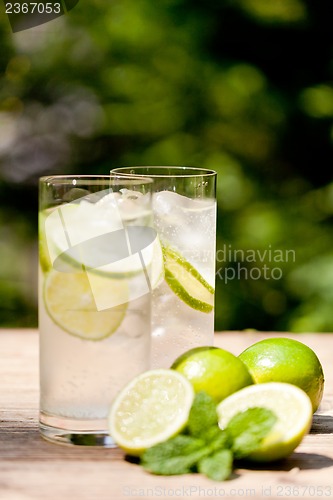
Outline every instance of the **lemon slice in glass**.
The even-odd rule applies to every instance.
[[[101,199],[99,203],[93,204],[83,201],[79,203],[70,203],[44,210],[39,212],[39,252],[41,268],[44,272],[48,272],[52,266],[58,270],[69,272],[78,272],[82,267],[82,261],[88,268],[94,268],[96,273],[116,279],[127,279],[138,275],[143,272],[144,267],[150,280],[151,288],[155,288],[164,279],[164,270],[161,246],[155,231],[150,226],[130,225],[126,227],[121,219],[112,221],[112,213],[107,212],[109,202],[105,201],[104,211],[102,203],[112,195],[108,195]],[[137,245],[141,242],[143,246],[132,253],[131,249],[134,241]],[[140,212],[136,211],[135,215],[140,222]]]
[[[238,413],[253,407],[263,407],[273,411],[277,418],[277,420],[271,430],[262,442],[259,449],[249,455],[248,459],[263,462],[276,460],[287,457],[300,443],[305,435],[309,432],[312,421],[312,406],[311,401],[305,392],[292,384],[275,382],[269,382],[260,384],[248,386],[236,392],[225,399],[217,406],[217,411],[219,419],[219,426],[224,429],[232,417]]]
[[[214,307],[214,289],[192,265],[176,252],[172,249],[164,246],[163,251],[165,271],[165,279],[172,290],[181,300],[194,309],[203,312],[208,313],[212,311]]]
[[[44,226],[45,226],[45,218],[49,215],[50,211],[49,210],[39,211],[38,218],[38,233],[39,255],[39,260],[41,268],[44,273],[48,272],[51,269],[52,265],[48,249]]]
[[[71,334],[86,340],[100,340],[106,338],[116,331],[123,320],[126,312],[129,293],[127,280],[112,280],[100,277],[100,280],[104,280],[105,289],[107,290],[109,303],[113,302],[109,294],[114,294],[115,300],[119,305],[98,312],[87,274],[85,272],[71,273],[64,273],[53,270],[45,277],[44,292],[44,299],[47,312],[53,321],[64,330]]]
[[[129,454],[139,456],[148,448],[174,436],[181,432],[187,423],[191,406],[194,398],[194,391],[191,384],[184,376],[173,370],[167,369],[157,369],[144,372],[136,377],[122,389],[113,402],[108,419],[109,433],[116,443]]]

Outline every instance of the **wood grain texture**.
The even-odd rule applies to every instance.
[[[38,428],[38,334],[36,330],[0,330],[0,500],[7,500],[70,500],[161,498],[255,498],[259,499],[286,498],[333,498],[333,366],[331,361],[333,349],[333,334],[305,334],[299,335],[250,332],[217,332],[215,344],[237,354],[256,341],[269,336],[285,336],[301,340],[315,350],[323,365],[326,380],[323,402],[314,418],[311,432],[289,458],[277,464],[236,470],[231,479],[221,483],[213,482],[198,474],[169,477],[154,476],[144,472],[139,466],[125,461],[123,453],[118,449],[83,448],[53,445],[40,438]]]

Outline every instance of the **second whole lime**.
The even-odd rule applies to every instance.
[[[302,342],[293,339],[281,337],[273,337],[256,342],[242,352],[239,357],[247,366],[252,376],[255,383],[278,382],[283,382],[295,385],[302,389],[309,397],[312,403],[314,413],[317,410],[322,399],[324,387],[324,375],[322,366],[317,356],[313,350]]]
[[[202,391],[207,393],[218,403],[231,394],[249,385],[253,384],[253,380],[245,364],[237,357],[228,351],[221,348],[209,346],[204,346],[191,349],[187,351],[175,360],[171,368],[176,370],[181,373],[191,382],[196,393]]]

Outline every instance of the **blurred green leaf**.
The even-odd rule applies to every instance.
[[[333,329],[330,310],[332,302],[333,192],[331,171],[333,134],[332,45],[330,6],[296,0],[269,2],[262,0],[213,1],[163,0],[159,2],[122,0],[81,2],[67,14],[37,29],[12,34],[6,15],[0,18],[0,291],[0,325],[37,325],[36,291],[37,185],[37,176],[53,173],[104,173],[114,166],[136,164],[184,164],[216,169],[218,173],[218,223],[217,250],[253,251],[255,258],[251,261],[239,252],[217,262],[216,297],[216,329],[308,330],[325,331]],[[295,257],[274,261],[274,251],[286,256]]]

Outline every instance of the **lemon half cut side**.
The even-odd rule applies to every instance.
[[[311,400],[303,390],[291,384],[275,382],[269,382],[246,387],[226,398],[217,407],[217,411],[219,419],[219,425],[222,429],[226,427],[231,418],[238,413],[253,407],[261,407],[269,409],[276,415],[277,419],[271,430],[261,443],[259,448],[254,452],[249,455],[248,459],[261,462],[272,461],[284,458],[291,454],[294,450],[301,442],[304,436],[309,432],[312,421],[312,407]]]
[[[194,391],[191,384],[184,376],[173,370],[167,369],[156,369],[144,372],[136,377],[120,391],[112,404],[108,419],[109,433],[116,443],[130,455],[139,456],[148,448],[172,437],[181,432],[187,423],[194,396]]]

